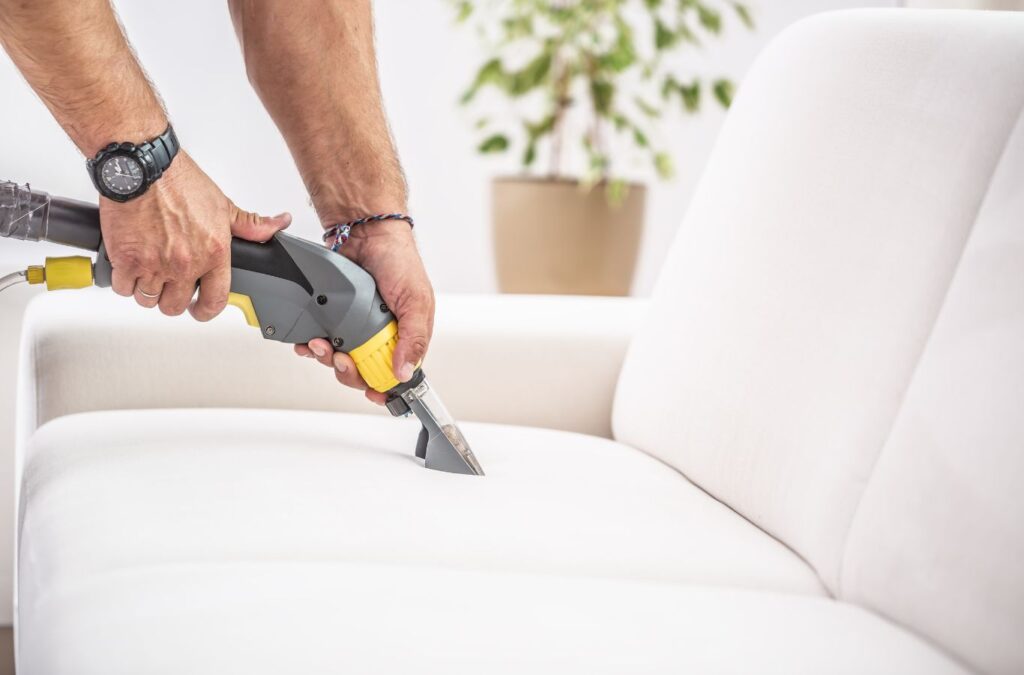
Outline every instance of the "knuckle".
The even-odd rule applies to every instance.
[[[187,247],[179,246],[172,248],[168,256],[168,267],[176,276],[183,276],[191,269],[193,261],[191,253]]]
[[[417,357],[421,357],[426,352],[428,344],[426,336],[418,335],[414,335],[405,338],[406,343],[410,352]]]
[[[187,307],[178,302],[167,301],[159,304],[160,311],[167,316],[179,316],[184,313]]]
[[[207,322],[213,319],[218,314],[210,308],[196,305],[191,312],[193,318],[200,322]]]
[[[131,297],[134,293],[134,289],[131,284],[131,282],[126,279],[120,279],[115,282],[112,282],[112,290],[117,294],[123,297]]]
[[[123,250],[109,255],[112,269],[128,274],[141,269],[145,269],[144,258],[144,253],[140,250],[133,249],[131,250]]]
[[[219,237],[211,240],[208,245],[208,250],[211,257],[219,262],[228,258],[230,251],[230,240],[226,238],[220,238]]]
[[[201,299],[197,309],[200,309],[204,316],[207,316],[205,320],[209,320],[220,314],[227,307],[227,298],[226,296],[222,298],[216,298],[204,300]]]
[[[341,384],[355,389],[364,390],[368,387],[349,372],[343,373],[335,371],[335,379]]]

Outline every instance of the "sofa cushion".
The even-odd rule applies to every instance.
[[[482,478],[428,471],[412,456],[419,425],[386,417],[313,412],[234,410],[153,410],[86,413],[59,418],[43,426],[30,441],[23,477],[19,551],[19,613],[22,618],[59,610],[46,604],[54,588],[83,588],[119,569],[174,565],[217,565],[248,561],[352,562],[430,565],[451,568],[715,584],[817,595],[823,592],[815,574],[799,557],[659,461],[613,441],[566,432],[470,423],[463,428],[487,474]]]
[[[616,438],[669,462],[702,487],[791,546],[813,564],[831,590],[837,587],[843,548],[853,514],[933,326],[992,175],[1024,102],[1024,13],[863,10],[825,14],[799,23],[766,49],[744,81],[655,291],[651,315],[632,344],[619,383],[613,425]]]
[[[114,568],[81,582],[51,586],[20,624],[19,675],[220,675],[239,672],[248,675],[371,673],[478,675],[553,673],[563,675],[716,673],[962,675],[965,671],[915,637],[864,610],[824,598],[755,591],[703,588],[683,584],[551,574],[497,573],[418,566],[282,558],[198,564],[186,562]]]

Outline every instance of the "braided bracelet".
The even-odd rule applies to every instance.
[[[407,222],[411,228],[414,227],[414,221],[410,216],[399,213],[392,213],[390,214],[380,214],[365,217],[340,224],[336,224],[330,227],[324,232],[323,240],[326,244],[332,237],[335,241],[331,246],[331,250],[335,252],[349,240],[352,227],[372,222],[392,220],[401,220]]]

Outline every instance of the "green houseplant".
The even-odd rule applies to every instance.
[[[500,288],[506,292],[628,293],[643,224],[644,185],[626,179],[642,161],[646,171],[666,180],[674,173],[671,155],[659,142],[658,126],[670,113],[695,114],[708,98],[727,108],[733,97],[734,83],[725,77],[703,78],[681,71],[670,55],[720,35],[731,22],[752,29],[753,19],[747,5],[731,0],[452,0],[459,22],[474,26],[488,53],[460,101],[480,111],[475,123],[480,136],[478,151],[485,154],[515,153],[523,173],[517,177],[496,179],[493,186],[495,239]],[[531,226],[548,245],[529,248]]]

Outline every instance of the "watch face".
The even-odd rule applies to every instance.
[[[144,177],[142,166],[135,158],[123,155],[116,155],[105,160],[101,167],[100,175],[105,187],[112,192],[119,195],[130,195],[134,193],[143,185]]]

